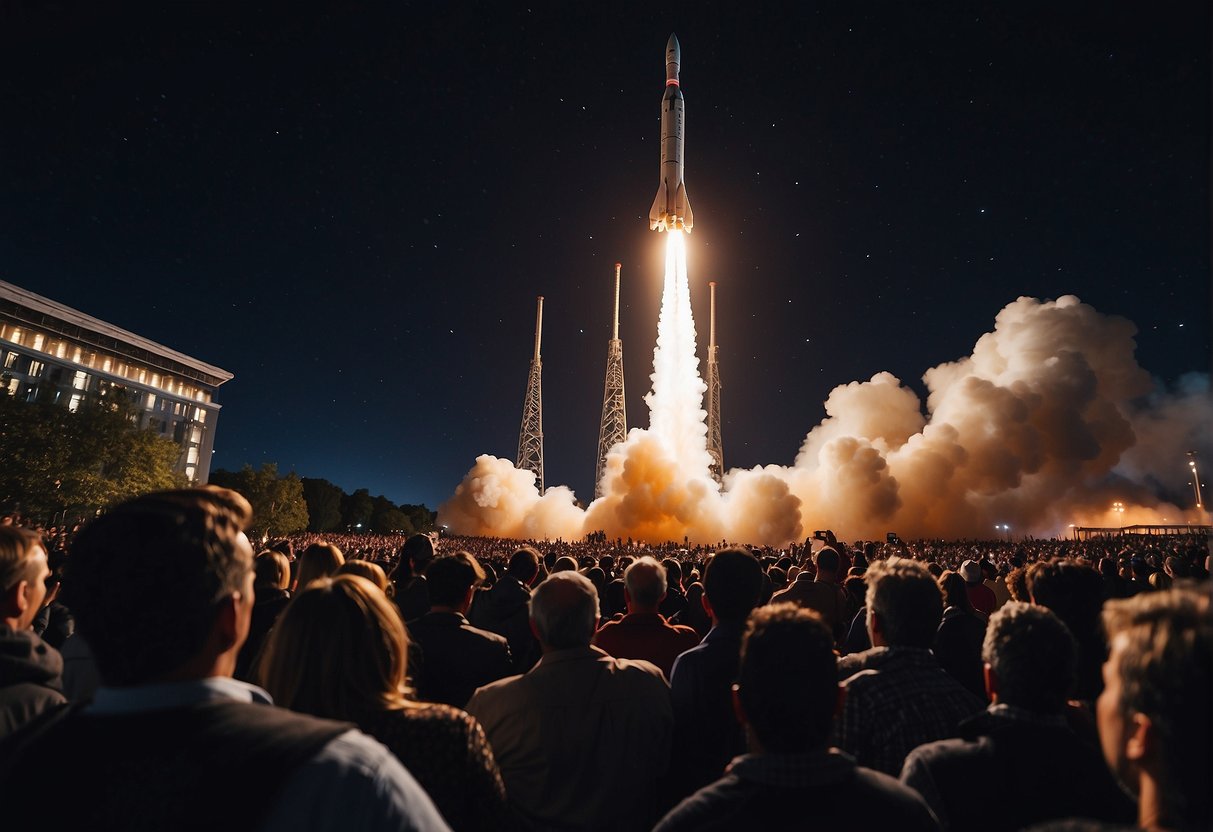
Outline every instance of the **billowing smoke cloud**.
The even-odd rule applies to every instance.
[[[1159,494],[1183,495],[1189,477],[1186,450],[1206,450],[1213,405],[1207,376],[1189,376],[1173,391],[1162,390],[1136,362],[1133,323],[1102,314],[1071,295],[1048,301],[1022,297],[1005,307],[968,357],[929,369],[923,377],[928,393],[925,409],[917,394],[888,372],[835,388],[825,402],[826,418],[808,433],[793,464],[729,471],[722,492],[709,476],[702,380],[699,376],[682,235],[670,238],[649,405],[650,429],[636,429],[608,455],[602,496],[582,512],[568,488],[551,488],[540,498],[530,472],[516,471],[508,461],[482,455],[440,512],[443,522],[459,533],[529,538],[578,538],[591,531],[655,542],[687,539],[708,544],[722,540],[777,545],[804,538],[816,528],[831,528],[845,538],[874,538],[892,530],[904,537],[995,537],[995,526],[1009,525],[1014,535],[1066,535],[1070,525],[1107,525],[1204,520],[1160,500]]]

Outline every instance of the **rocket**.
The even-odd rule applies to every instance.
[[[649,214],[650,229],[658,231],[680,229],[690,231],[693,225],[693,215],[684,185],[684,99],[679,86],[680,48],[676,36],[672,33],[666,47],[666,85],[661,105],[661,157],[659,187]]]

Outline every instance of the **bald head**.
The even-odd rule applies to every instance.
[[[545,650],[565,649],[588,646],[594,634],[599,615],[598,596],[594,585],[585,577],[574,571],[566,571],[553,574],[534,589],[530,601],[530,617],[538,638]]]

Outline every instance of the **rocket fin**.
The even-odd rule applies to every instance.
[[[651,230],[665,230],[668,199],[668,191],[665,180],[663,178],[660,183],[656,196],[651,207],[649,217]]]

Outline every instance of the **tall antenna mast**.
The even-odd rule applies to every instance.
[[[721,384],[717,358],[716,329],[716,282],[709,282],[710,292],[710,332],[707,368],[707,450],[711,457],[710,472],[717,483],[722,483],[724,468],[720,410]]]
[[[627,433],[622,341],[619,337],[619,300],[621,263],[615,263],[614,310],[612,328],[612,336],[608,344],[608,348],[600,426],[595,482],[595,496],[602,496],[602,479],[605,472],[607,455],[611,448],[625,440]]]
[[[541,343],[543,304],[543,296],[537,298],[537,310],[533,357],[531,362],[520,430],[517,457],[515,467],[520,470],[530,470],[535,474],[538,491],[542,495],[545,489],[544,476],[542,412],[542,384]]]

